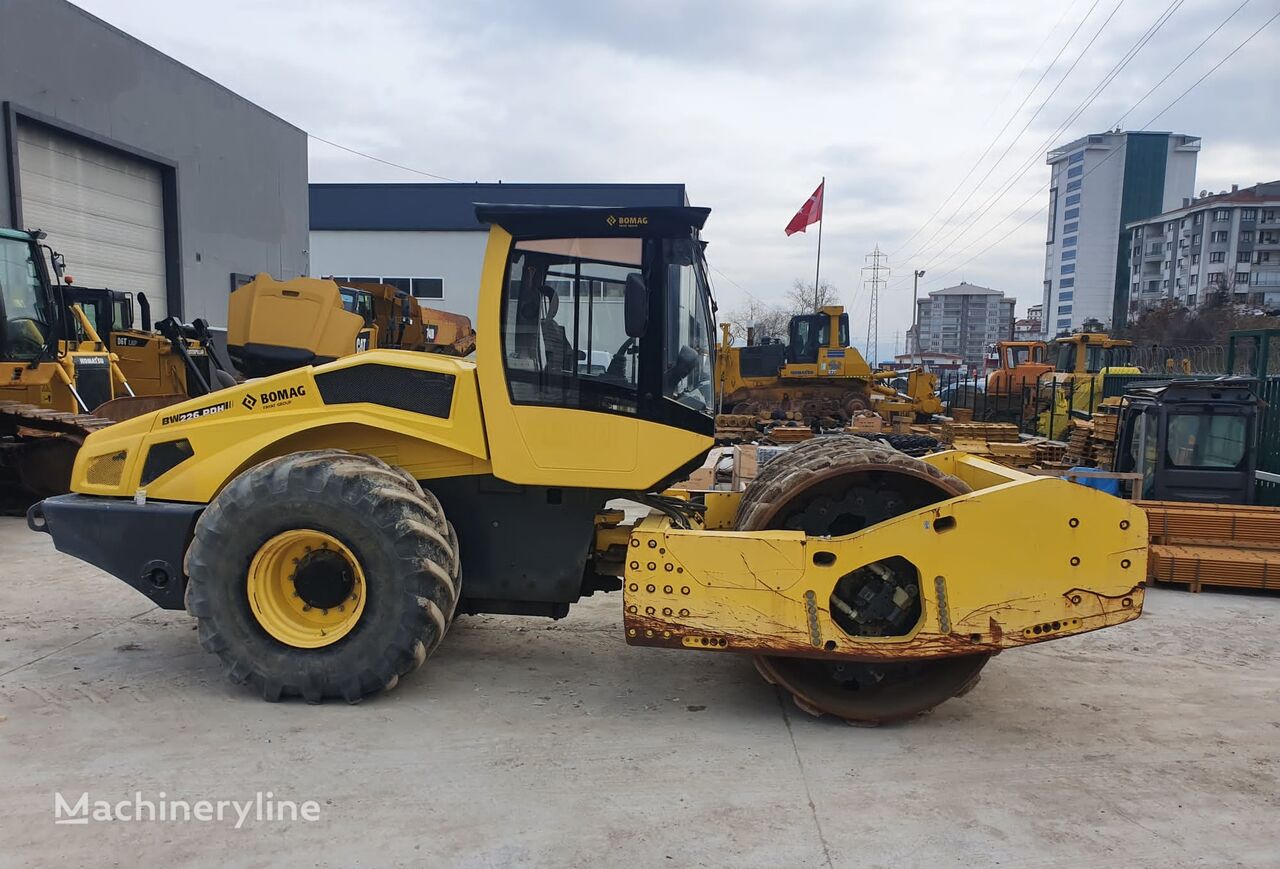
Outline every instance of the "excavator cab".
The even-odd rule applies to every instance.
[[[849,346],[849,318],[842,308],[825,308],[817,313],[792,317],[789,326],[789,345],[787,362],[793,365],[817,365],[821,358],[832,349],[841,351]],[[833,333],[836,340],[832,341]]]

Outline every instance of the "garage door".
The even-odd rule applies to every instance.
[[[47,231],[49,244],[66,257],[67,271],[79,285],[147,293],[155,320],[165,316],[167,307],[164,247],[164,217],[160,168],[152,163],[52,131],[44,127],[19,121],[17,132],[23,227]]]

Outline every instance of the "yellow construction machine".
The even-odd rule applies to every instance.
[[[941,412],[942,407],[935,394],[936,380],[933,375],[922,371],[909,372],[907,392],[903,393],[888,385],[888,381],[902,376],[899,372],[873,371],[856,348],[849,345],[849,317],[841,306],[827,306],[814,313],[790,318],[787,343],[764,337],[757,342],[749,329],[747,346],[733,346],[730,324],[721,323],[721,340],[716,366],[716,379],[724,413],[778,415],[800,420],[819,428],[843,426],[861,410],[875,409],[887,417],[894,413],[924,415]]]
[[[117,417],[153,410],[160,405],[146,397],[136,396],[118,362],[80,305],[69,302],[62,290],[62,258],[42,244],[44,233],[0,229],[0,379],[0,490],[15,489],[34,497],[67,491],[75,452],[89,432],[110,424]],[[183,400],[188,395],[172,395],[167,403]]]
[[[421,307],[419,301],[387,284],[340,284],[333,279],[295,278],[278,282],[265,273],[231,293],[228,320],[228,352],[234,365],[247,377],[263,377],[306,365],[322,364],[350,354],[379,348],[424,351],[464,357],[475,349],[475,334],[468,317]]]
[[[1039,413],[1038,433],[1058,440],[1066,436],[1073,414],[1085,418],[1097,411],[1104,397],[1104,382],[1107,374],[1139,374],[1142,370],[1132,363],[1132,342],[1126,339],[1113,338],[1107,333],[1084,331],[1056,339],[1050,348],[1057,353],[1053,373],[1040,376],[1039,406],[1047,408]]]
[[[1131,621],[1142,609],[1147,537],[1144,513],[1127,502],[1055,478],[1030,476],[954,451],[918,459],[849,435],[813,438],[768,463],[745,492],[662,494],[701,463],[711,447],[716,398],[714,312],[699,235],[709,210],[689,207],[618,208],[479,205],[476,216],[490,227],[480,286],[478,347],[474,361],[427,353],[377,350],[287,372],[94,432],[77,457],[72,494],[46,499],[27,513],[31,529],[51,534],[57,548],[112,573],[164,608],[187,609],[197,620],[201,645],[219,656],[230,678],[265,697],[356,700],[392,687],[426,660],[459,612],[561,617],[583,596],[620,589],[622,634],[630,645],[752,655],[761,673],[809,711],[867,724],[908,718],[968,689],[995,653]],[[646,504],[649,514],[631,524],[607,503],[622,496]]]

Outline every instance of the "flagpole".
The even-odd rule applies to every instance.
[[[817,259],[815,273],[815,284],[814,288],[815,306],[815,314],[819,309],[820,266],[821,252],[822,228],[823,220],[818,220],[819,228],[817,248]],[[822,209],[825,214],[825,176],[823,176],[820,186],[822,193]]]

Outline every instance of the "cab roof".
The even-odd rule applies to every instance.
[[[710,208],[683,206],[638,206],[620,207],[533,205],[476,203],[476,218],[484,223],[496,224],[517,237],[634,237],[684,235],[701,230],[710,212]]]

